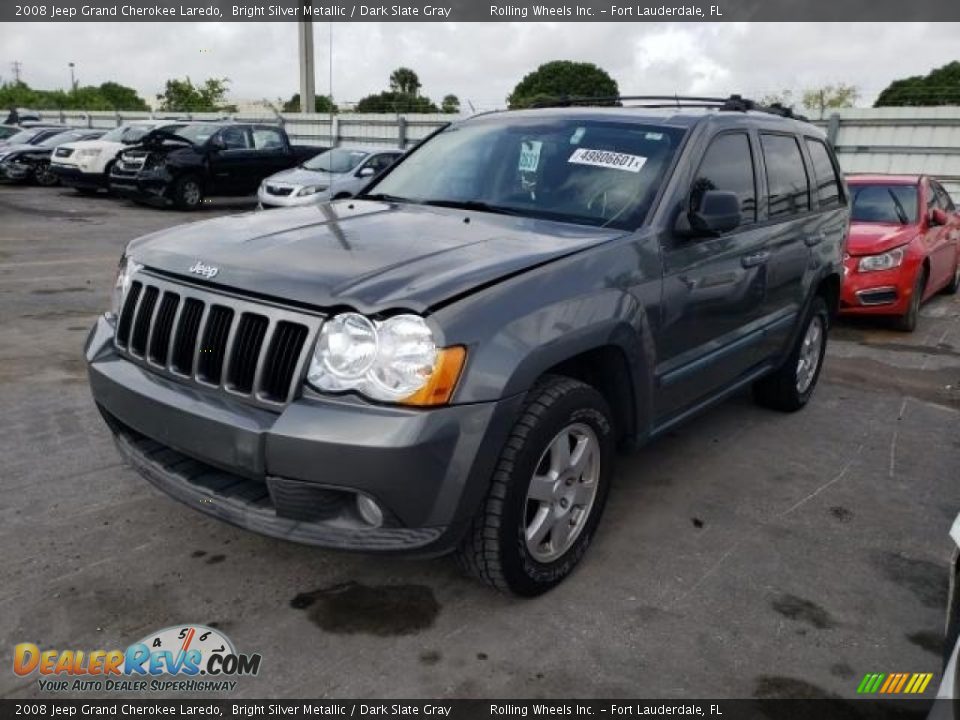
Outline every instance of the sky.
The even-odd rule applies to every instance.
[[[594,62],[615,77],[623,94],[740,94],[756,98],[786,89],[795,91],[841,82],[858,86],[861,105],[869,105],[891,80],[926,72],[960,57],[959,23],[334,23],[332,90],[336,102],[349,102],[387,88],[389,72],[401,65],[417,71],[425,94],[437,102],[449,92],[459,96],[464,109],[484,110],[503,106],[515,83],[541,63],[558,59]],[[231,99],[249,101],[286,99],[299,89],[296,23],[239,23],[0,23],[0,80],[12,80],[12,62],[21,62],[21,78],[34,88],[67,88],[71,61],[81,85],[112,80],[136,88],[145,99],[160,93],[167,78],[189,76],[196,82],[211,77],[229,77]],[[330,23],[315,24],[317,93],[328,94],[330,86]]]

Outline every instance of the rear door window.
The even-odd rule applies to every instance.
[[[709,190],[716,190],[734,192],[739,198],[744,224],[756,222],[756,185],[753,158],[749,140],[746,133],[737,132],[721,134],[712,140],[706,152],[693,182],[690,203],[690,210],[698,210],[703,194]]]
[[[807,147],[812,161],[815,190],[818,198],[820,208],[826,208],[835,207],[841,205],[843,196],[842,183],[825,144],[820,140],[813,138],[806,138]]]
[[[768,189],[768,213],[771,218],[787,216],[807,211],[810,207],[808,178],[801,151],[797,139],[792,135],[769,134],[761,134],[761,145],[765,164]]]

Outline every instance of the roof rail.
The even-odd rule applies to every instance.
[[[745,98],[738,94],[733,94],[727,97],[716,97],[673,95],[632,95],[593,97],[576,97],[564,96],[556,98],[545,98],[534,103],[530,107],[537,108],[581,106],[610,106],[660,108],[710,108],[728,112],[740,112],[755,111],[806,121],[807,117],[793,113],[791,108],[778,103],[764,104]]]

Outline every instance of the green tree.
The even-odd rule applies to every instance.
[[[760,104],[770,106],[775,105],[779,105],[783,107],[792,107],[794,103],[793,92],[788,89],[784,90],[765,94],[759,100]]]
[[[235,111],[235,107],[224,103],[229,83],[229,78],[211,78],[198,85],[194,85],[189,76],[182,79],[168,79],[163,93],[157,95],[161,110],[177,112],[228,112]]]
[[[383,91],[383,92],[366,96],[357,103],[355,110],[359,113],[438,113],[439,109],[429,98],[391,91]]]
[[[561,101],[566,98],[616,98],[619,94],[619,89],[616,81],[605,71],[592,63],[565,61],[560,60],[546,63],[524,77],[516,86],[507,99],[509,107],[516,108]]]
[[[120,84],[115,82],[108,81],[103,83],[99,86],[99,92],[111,110],[145,111],[149,110],[149,106],[137,93],[135,89]]]
[[[405,67],[400,67],[392,72],[389,79],[390,89],[396,93],[414,96],[418,96],[421,87],[421,83],[416,72],[409,68]]]
[[[319,113],[338,113],[339,109],[329,96],[315,96],[314,112]],[[300,93],[295,93],[289,100],[283,103],[282,107],[282,111],[287,113],[296,112],[300,112]]]
[[[852,107],[856,102],[859,96],[859,90],[854,86],[840,83],[836,85],[827,85],[822,87],[808,89],[803,92],[801,103],[807,111],[818,111],[822,118],[826,110],[831,109]]]
[[[453,94],[448,94],[443,99],[441,105],[441,110],[443,113],[452,114],[460,112],[460,102],[457,96]]]
[[[944,105],[960,105],[960,61],[954,61],[933,70],[925,76],[914,76],[894,81],[880,93],[873,107],[891,106]]]

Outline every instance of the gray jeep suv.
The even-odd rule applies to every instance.
[[[664,107],[659,98],[620,98],[627,107],[569,107],[484,114],[449,126],[412,151],[356,198],[274,213],[252,213],[191,224],[131,241],[119,265],[113,310],[99,319],[85,343],[91,389],[124,457],[159,489],[198,510],[260,533],[330,548],[415,554],[457,553],[465,568],[497,589],[533,596],[559,583],[583,557],[603,514],[617,446],[637,446],[748,385],[764,406],[792,412],[806,404],[817,382],[831,316],[837,306],[848,217],[847,191],[823,132],[779,109],[761,108],[736,96]]]

